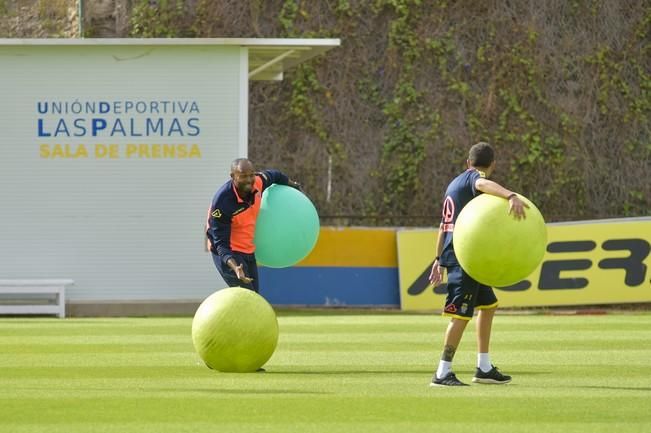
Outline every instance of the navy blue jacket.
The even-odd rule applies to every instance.
[[[212,200],[207,219],[206,230],[210,252],[219,255],[224,264],[233,256],[233,252],[248,254],[253,254],[255,250],[254,239],[256,222],[260,207],[263,191],[274,183],[278,184],[287,185],[289,180],[287,176],[278,170],[265,170],[256,174],[253,190],[247,199],[240,197],[235,188],[232,179],[227,182],[217,191]]]
[[[459,265],[458,261],[455,254],[453,244],[453,235],[454,225],[460,212],[470,200],[482,192],[475,189],[475,182],[481,177],[485,177],[484,173],[472,168],[462,173],[450,182],[446,190],[442,213],[442,226],[444,238],[443,249],[439,261],[442,266],[455,266]]]

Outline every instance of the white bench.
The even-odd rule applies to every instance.
[[[15,279],[0,279],[0,295],[11,295],[23,302],[19,304],[2,302],[8,298],[0,296],[0,315],[5,314],[16,314],[20,315],[25,314],[54,314],[61,318],[65,318],[65,287],[74,284],[74,281],[69,279],[27,279],[23,280]],[[30,303],[31,299],[43,299],[35,295],[46,295],[51,298],[54,294],[55,304],[35,303]],[[28,298],[21,298],[22,295],[29,295]]]

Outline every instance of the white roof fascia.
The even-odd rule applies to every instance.
[[[149,46],[236,46],[245,47],[248,51],[248,68],[250,80],[282,80],[284,72],[341,44],[340,39],[299,39],[235,38],[99,38],[77,39],[50,38],[46,39],[0,39],[0,46]]]

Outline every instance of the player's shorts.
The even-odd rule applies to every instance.
[[[259,277],[256,259],[254,254],[249,254],[233,251],[233,257],[237,263],[243,265],[244,274],[254,280],[250,283],[245,283],[238,278],[233,270],[226,264],[222,261],[219,255],[211,253],[215,265],[218,271],[226,283],[230,287],[243,287],[259,293]]]
[[[447,290],[448,292],[444,309],[442,315],[449,316],[465,320],[470,320],[473,316],[475,309],[487,309],[497,307],[498,303],[496,296],[492,288],[476,281],[471,277],[459,266],[446,267],[447,273]]]

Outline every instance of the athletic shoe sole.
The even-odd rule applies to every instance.
[[[501,384],[507,384],[511,382],[511,379],[504,381],[499,381],[494,379],[486,378],[480,378],[474,377],[472,380],[473,383],[490,384],[500,385]]]

